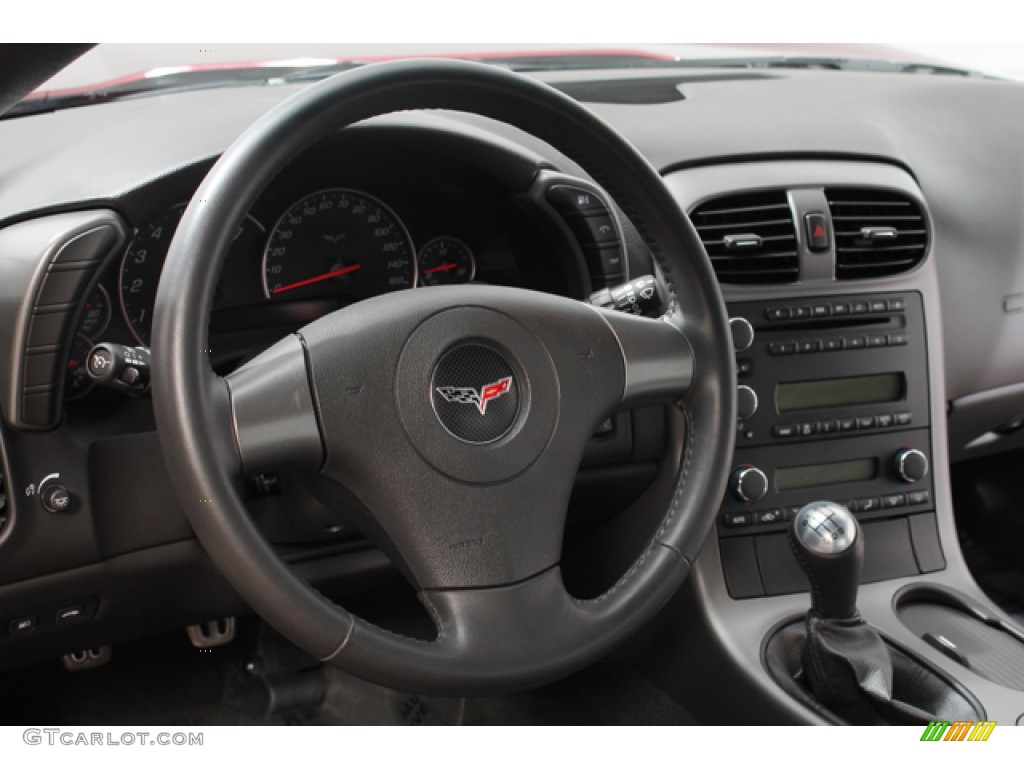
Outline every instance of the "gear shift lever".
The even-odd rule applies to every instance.
[[[794,518],[790,531],[790,543],[799,563],[807,575],[811,585],[812,608],[824,619],[852,619],[857,613],[856,604],[858,585],[864,554],[863,538],[857,521],[845,506],[832,501],[817,501],[804,506]]]
[[[835,502],[819,501],[806,505],[795,515],[789,531],[790,544],[811,585],[811,608],[807,613],[802,632],[780,631],[769,643],[769,658],[787,665],[788,680],[803,693],[847,723],[868,725],[926,723],[934,720],[973,719],[978,709],[921,661],[897,649],[890,649],[876,630],[862,619],[856,607],[859,579],[864,556],[864,541],[858,522],[846,507]]]

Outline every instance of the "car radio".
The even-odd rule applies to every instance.
[[[738,371],[738,423],[734,466],[718,519],[719,543],[729,591],[736,598],[805,590],[808,585],[790,550],[785,535],[786,523],[803,504],[822,499],[844,502],[861,520],[866,546],[863,582],[942,569],[945,565],[935,523],[930,467],[931,458],[925,329],[921,297],[917,292],[730,304]]]

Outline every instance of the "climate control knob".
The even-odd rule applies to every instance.
[[[893,469],[899,479],[906,483],[913,483],[923,480],[929,472],[929,464],[927,456],[920,450],[912,448],[903,448],[896,453],[893,458]]]
[[[734,349],[737,352],[741,352],[750,348],[753,342],[755,334],[754,330],[749,321],[742,317],[734,317],[729,320]]]
[[[745,464],[735,468],[730,476],[729,486],[730,492],[736,500],[746,503],[756,502],[766,495],[768,488],[768,481],[764,472],[753,465]]]

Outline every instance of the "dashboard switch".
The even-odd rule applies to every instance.
[[[804,218],[808,246],[811,251],[819,252],[828,250],[830,246],[830,241],[827,217],[822,213],[807,213]]]
[[[70,511],[72,504],[72,496],[66,487],[59,483],[53,482],[45,484],[39,494],[40,501],[44,509],[52,513],[64,513]]]
[[[133,347],[112,343],[102,343],[93,347],[87,358],[86,368],[90,378],[97,383],[132,393],[144,392],[148,386],[150,378],[150,351],[144,347]]]

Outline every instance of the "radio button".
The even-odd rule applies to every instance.
[[[816,430],[816,424],[807,422],[809,423],[800,423],[795,425],[798,435],[805,436],[809,436],[814,434]]]
[[[915,492],[911,492],[907,494],[907,501],[908,505],[913,505],[926,504],[930,502],[930,495],[928,491],[919,491]]]
[[[908,334],[904,332],[899,333],[893,333],[888,335],[888,342],[890,346],[903,346],[908,344]]]
[[[878,348],[887,346],[888,342],[886,334],[872,334],[867,337],[867,346],[873,348]]]
[[[881,497],[882,507],[887,509],[901,507],[906,504],[906,496],[903,494],[892,494]]]
[[[852,418],[839,419],[839,428],[841,432],[851,431],[856,428],[856,419]]]
[[[893,417],[888,414],[881,414],[876,417],[876,425],[881,428],[888,427],[892,426],[893,422]]]
[[[773,429],[773,433],[776,438],[789,438],[797,435],[796,425],[790,424],[786,424],[784,425],[776,425]]]
[[[824,352],[837,351],[841,351],[844,347],[844,339],[834,338],[832,339],[824,339],[822,343],[822,348]]]
[[[893,420],[895,425],[904,426],[908,425],[912,423],[912,414],[909,412],[902,412],[893,415]]]
[[[890,311],[896,311],[900,312],[904,311],[905,307],[905,302],[903,298],[896,298],[894,299],[889,299],[887,303],[888,309]]]
[[[875,313],[885,312],[887,309],[887,305],[885,300],[871,300],[869,304],[870,312]]]
[[[857,429],[870,429],[875,427],[875,416],[861,416],[856,418],[857,425]]]
[[[826,317],[830,315],[831,310],[830,305],[814,305],[811,310],[813,317]]]
[[[832,305],[831,311],[833,316],[844,316],[850,314],[850,305],[845,302],[840,302]]]
[[[796,352],[796,342],[772,342],[768,348],[769,354],[781,356],[782,355],[790,355]]]
[[[849,337],[845,339],[846,349],[862,349],[866,347],[867,343],[865,337],[861,336],[854,337]]]
[[[723,514],[722,519],[725,526],[729,528],[735,528],[753,525],[755,521],[754,514],[750,512],[728,512]]]
[[[858,500],[857,505],[857,511],[862,512],[871,512],[876,511],[881,508],[881,503],[878,497],[866,497]]]
[[[753,371],[753,367],[752,360],[748,358],[741,358],[736,361],[738,377],[748,377],[752,375]]]
[[[754,340],[755,333],[753,328],[749,321],[742,317],[736,317],[729,320],[733,343],[734,348],[736,352],[743,352],[750,348]]]
[[[765,309],[766,320],[775,321],[785,320],[790,318],[790,307],[769,307]]]
[[[821,342],[817,340],[805,340],[797,342],[798,352],[802,354],[813,353],[819,352],[821,349]]]
[[[837,420],[833,420],[829,421],[818,422],[818,433],[827,434],[835,433],[839,431],[839,424]]]
[[[737,410],[738,418],[743,419],[749,418],[755,414],[758,408],[758,399],[756,393],[751,387],[744,385],[740,385],[737,389]]]
[[[811,315],[810,307],[806,306],[795,306],[791,308],[791,317],[794,319],[798,319],[809,318]]]
[[[856,315],[857,314],[866,314],[869,310],[869,306],[868,302],[864,301],[854,301],[851,305],[851,313]]]

